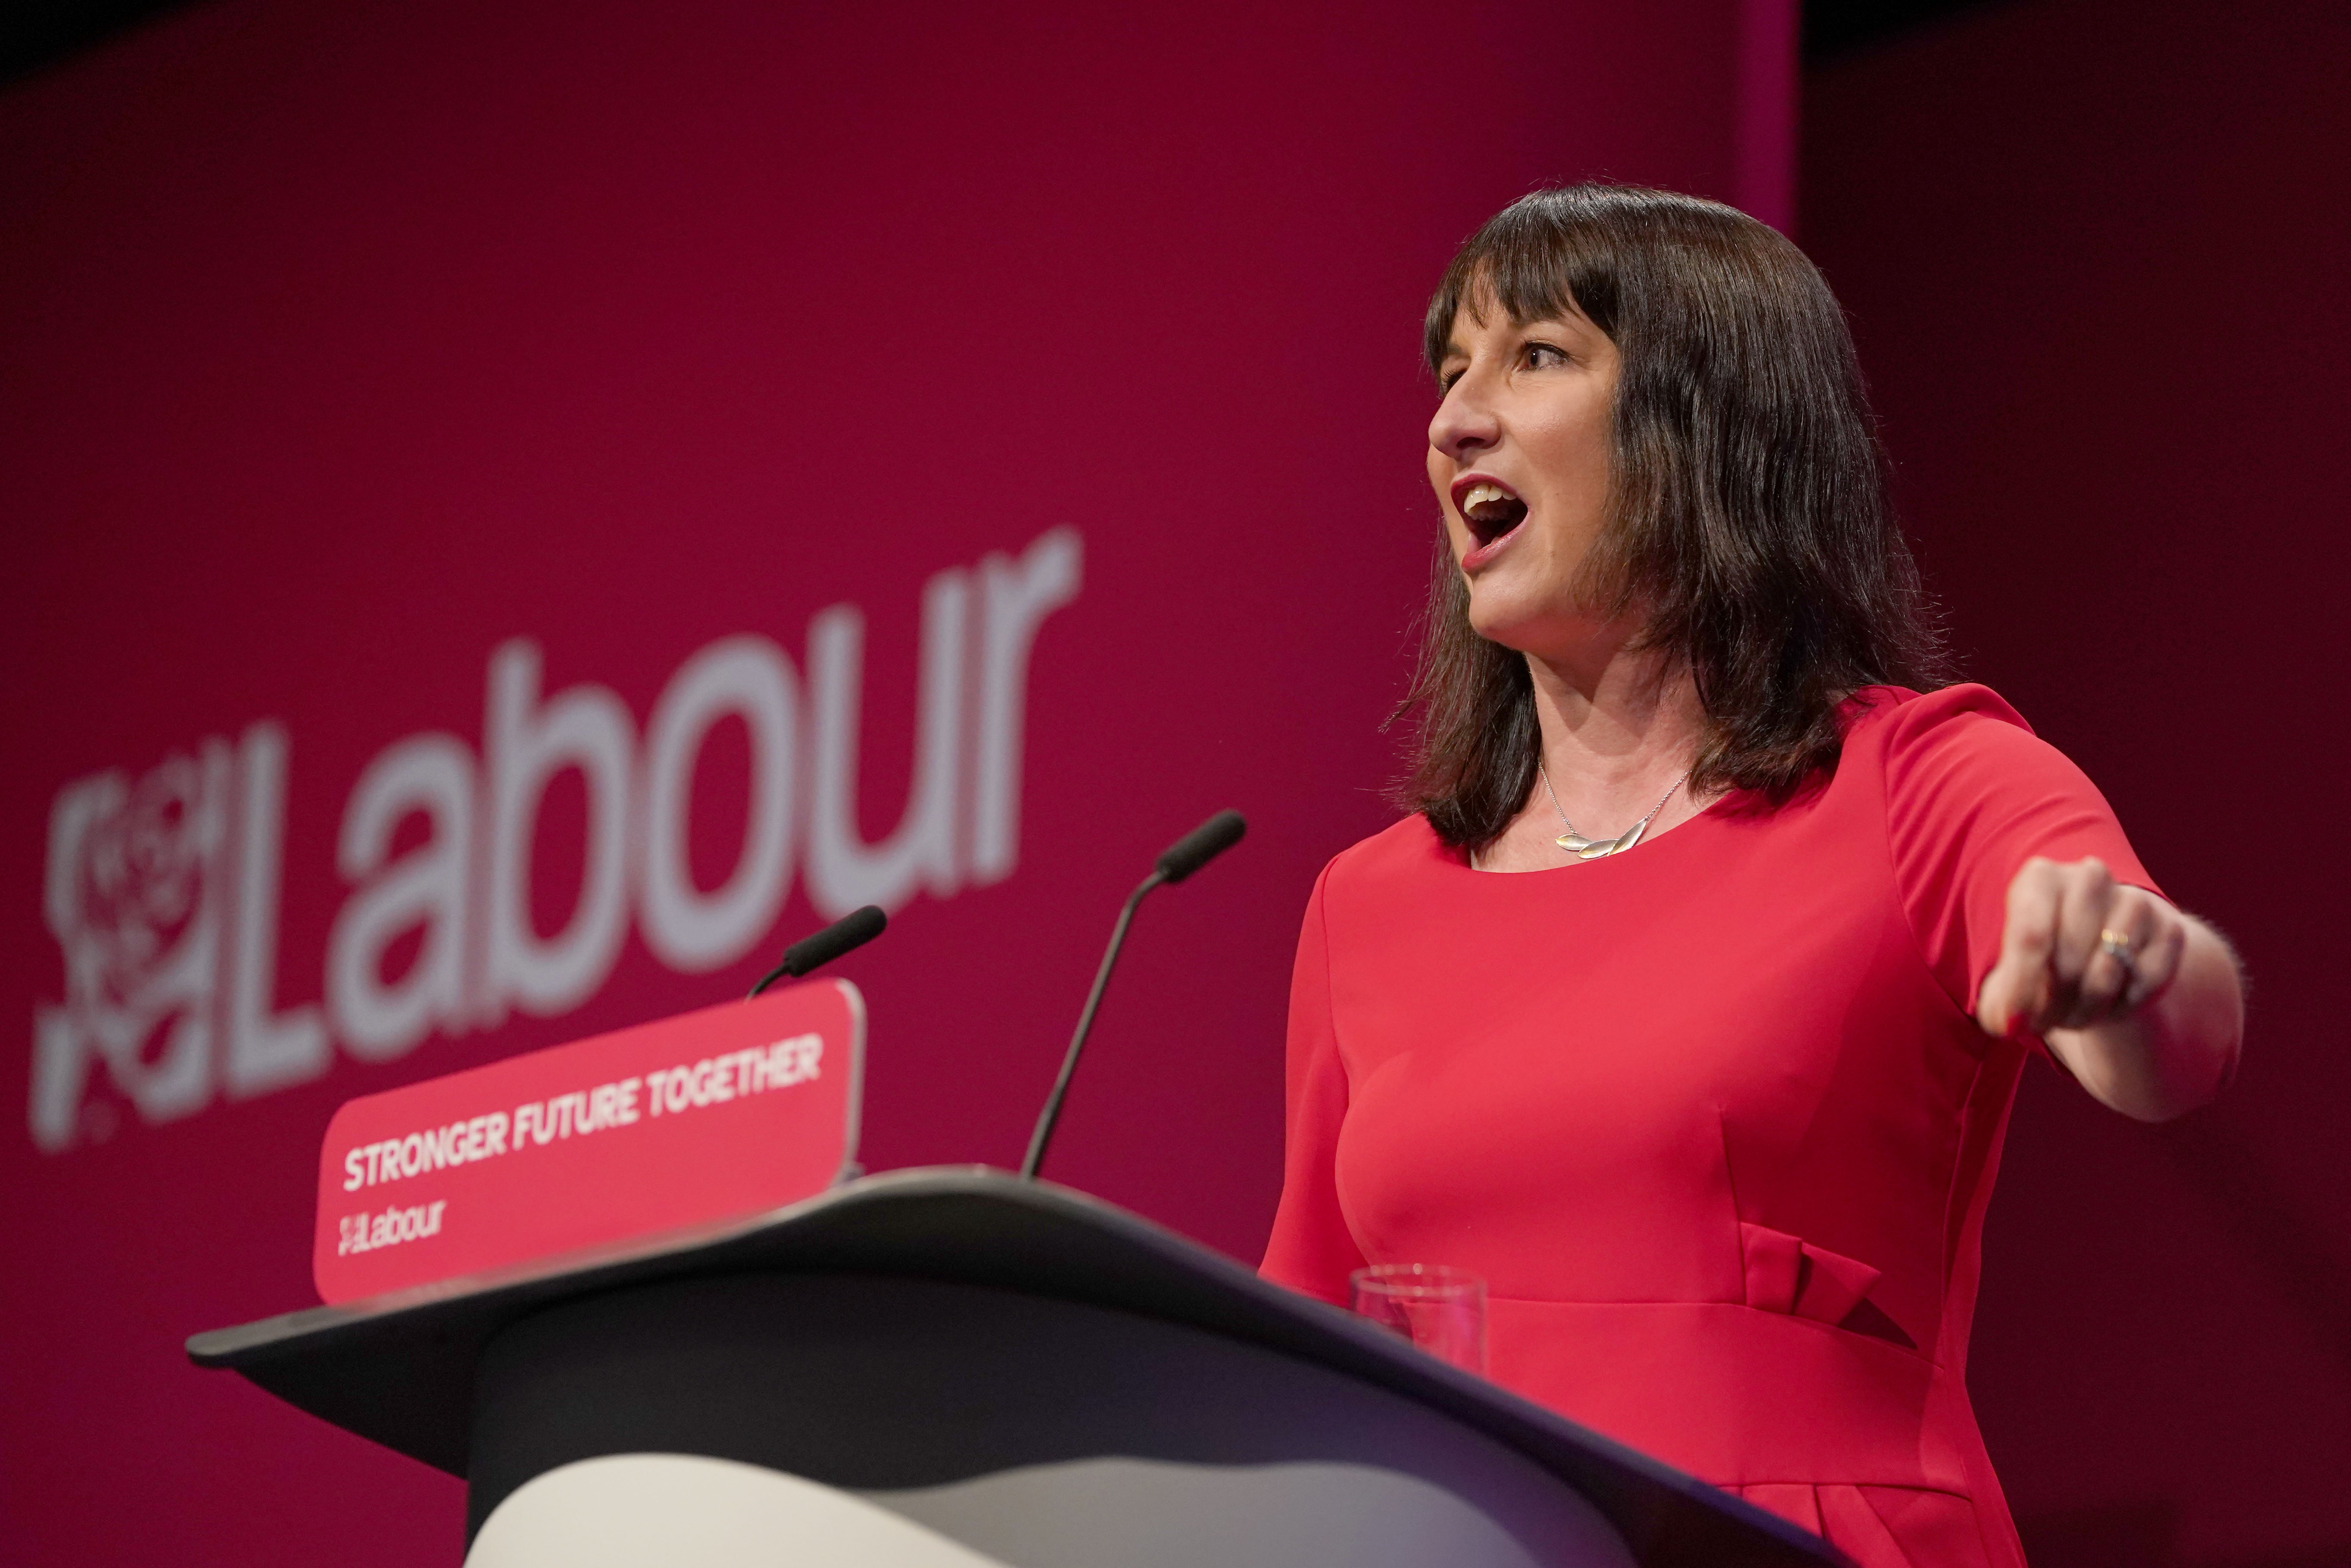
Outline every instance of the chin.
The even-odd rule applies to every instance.
[[[1527,607],[1489,600],[1482,601],[1473,588],[1468,618],[1472,629],[1483,639],[1517,651],[1528,652],[1545,640],[1544,632],[1556,632],[1556,617],[1529,612]]]
[[[1525,596],[1490,590],[1482,596],[1473,585],[1468,618],[1472,630],[1484,639],[1520,653],[1544,659],[1569,657],[1606,630],[1573,606],[1562,607],[1554,597],[1545,596],[1531,600]]]

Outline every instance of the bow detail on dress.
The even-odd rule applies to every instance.
[[[1783,1313],[1839,1325],[1865,1301],[1882,1272],[1856,1260],[1805,1241],[1794,1235],[1743,1220],[1740,1227],[1744,1261],[1746,1304],[1761,1310]]]

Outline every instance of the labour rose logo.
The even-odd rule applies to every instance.
[[[115,1084],[148,1120],[162,1120],[200,1108],[208,1096],[232,759],[227,742],[214,739],[192,753],[172,755],[134,783],[119,769],[78,781],[59,792],[51,816],[45,894],[45,918],[62,951],[65,1005],[39,1010],[30,1119],[35,1140],[53,1149],[72,1141],[92,1058],[103,1059]]]

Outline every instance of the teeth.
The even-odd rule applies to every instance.
[[[1468,512],[1482,505],[1507,502],[1510,497],[1500,486],[1489,483],[1481,483],[1473,486],[1464,496],[1460,504],[1463,511]]]

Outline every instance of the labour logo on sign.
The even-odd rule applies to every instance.
[[[119,770],[78,781],[59,793],[51,819],[43,908],[64,960],[66,1002],[37,1011],[29,1121],[37,1143],[55,1149],[73,1140],[90,1066],[99,1060],[144,1118],[158,1122],[201,1109],[219,1085],[244,1096],[313,1076],[329,1064],[327,1035],[316,1007],[273,1015],[276,911],[287,742],[280,726],[255,724],[235,746],[218,737],[168,758],[134,781]]]

